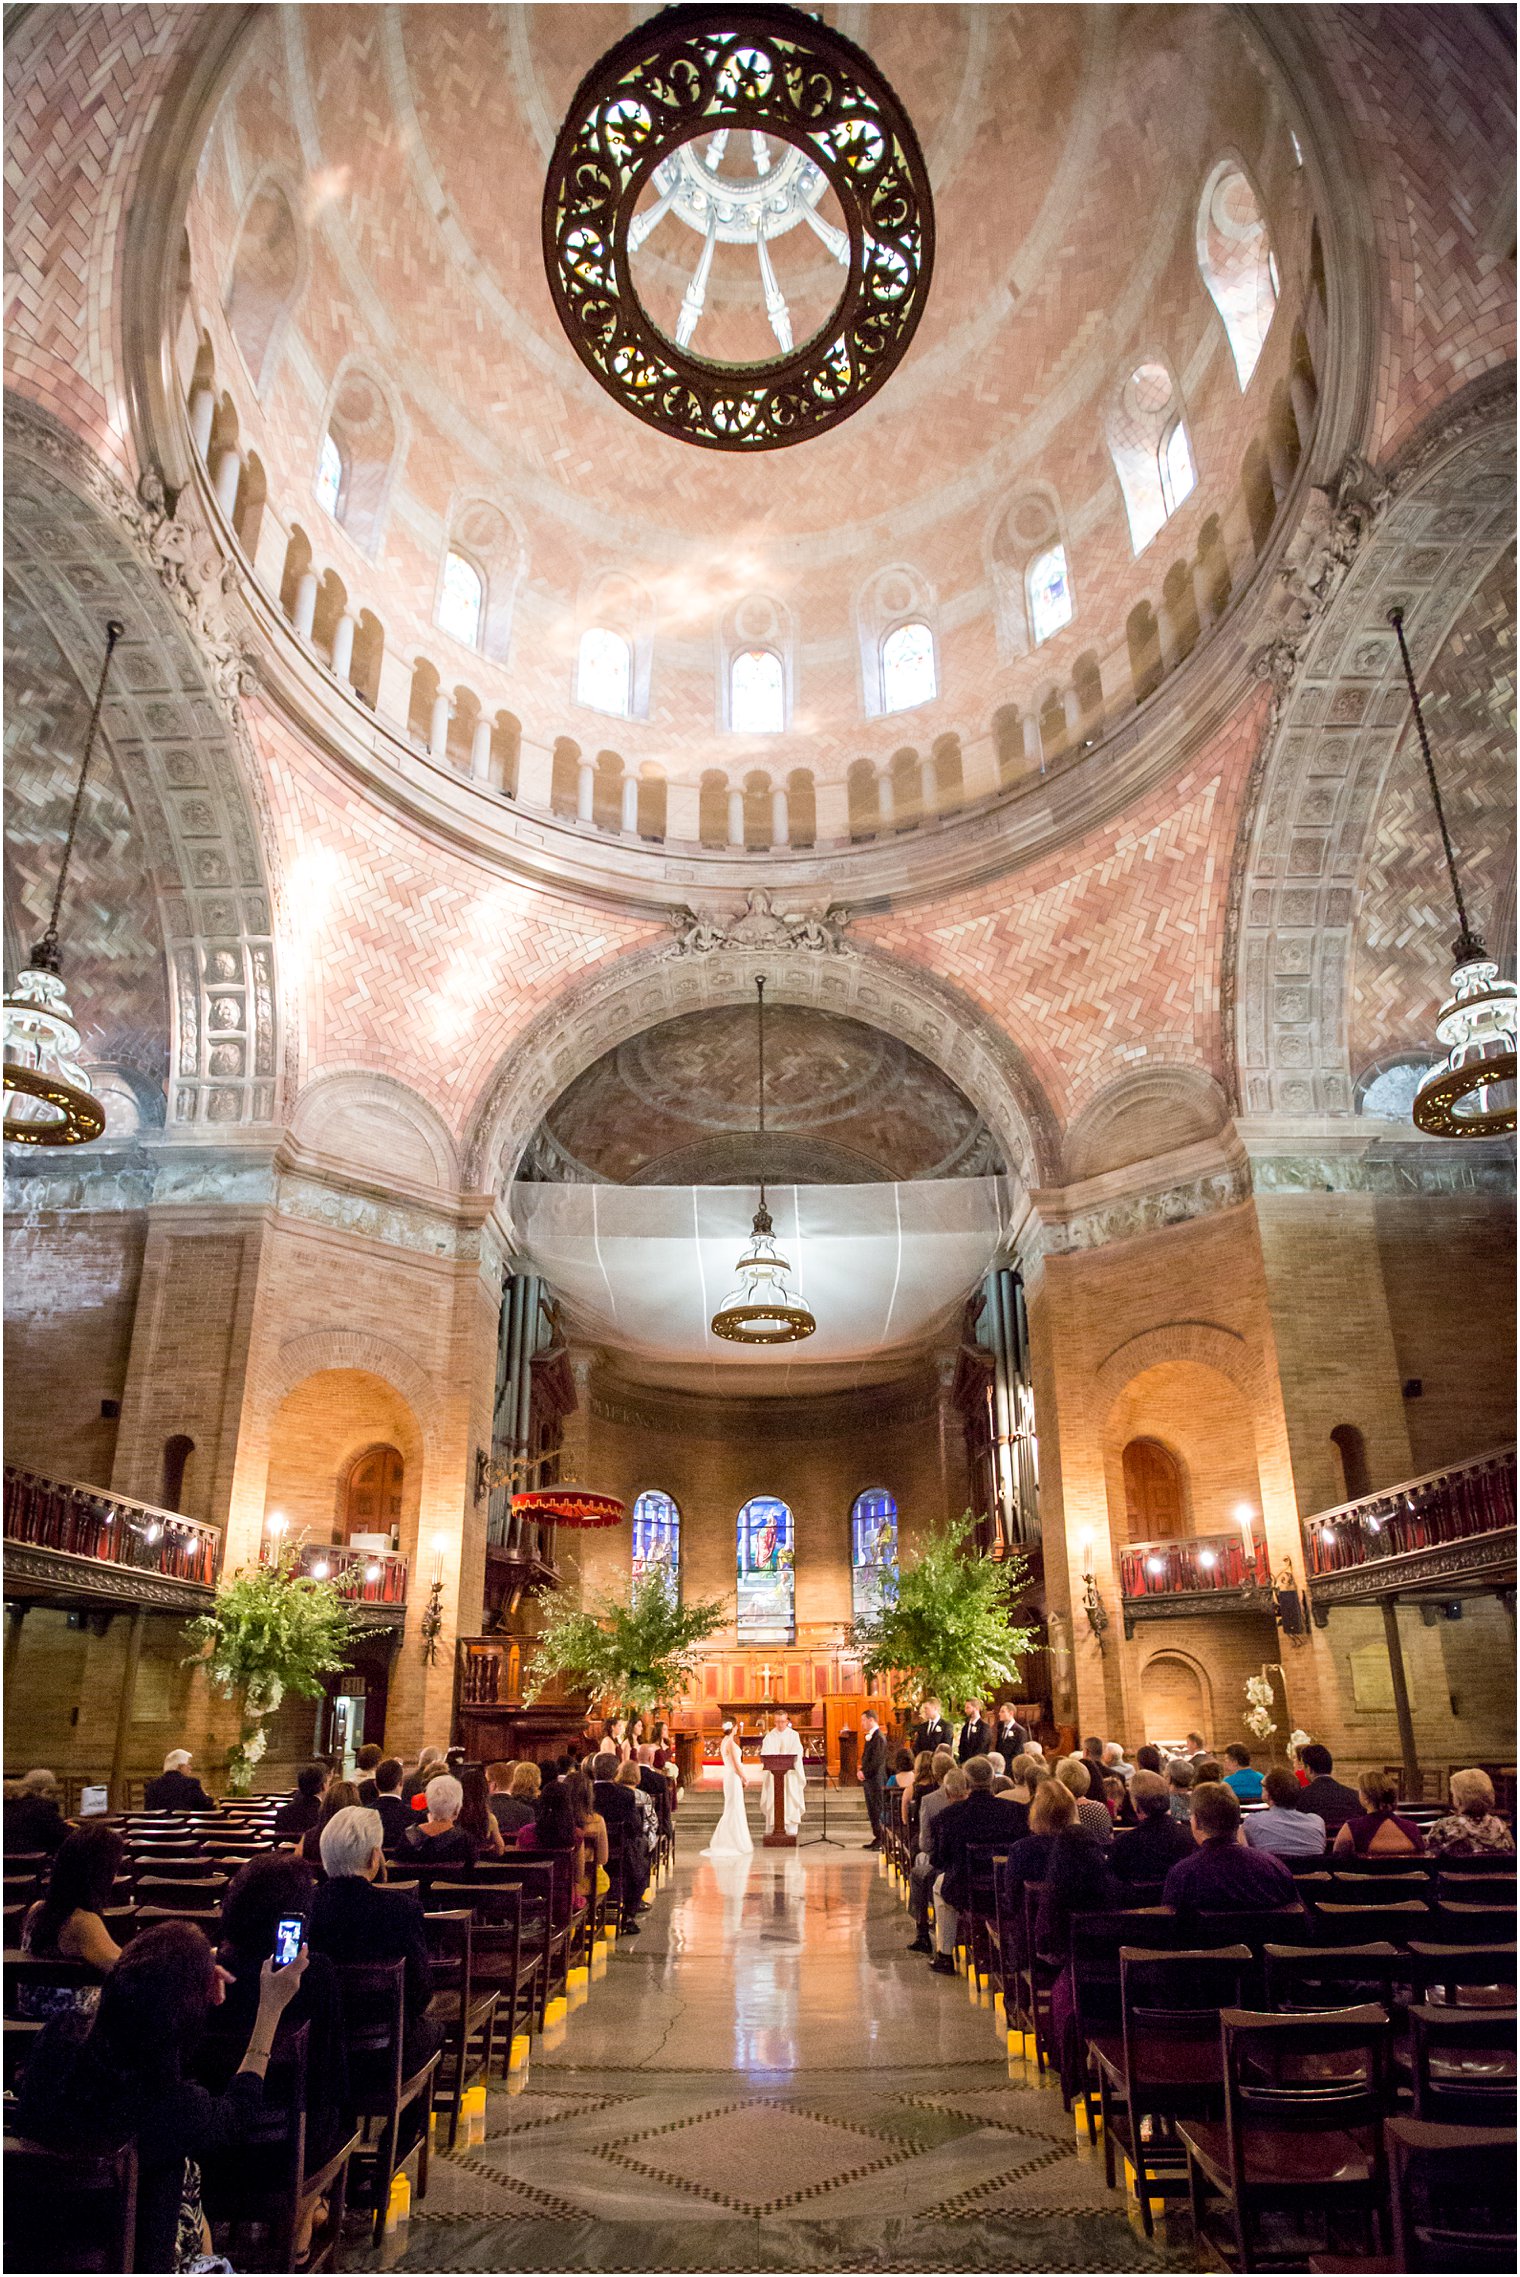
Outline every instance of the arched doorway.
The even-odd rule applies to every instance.
[[[1188,1732],[1197,1732],[1207,1737],[1212,1732],[1212,1689],[1206,1671],[1189,1656],[1172,1650],[1154,1654],[1142,1672],[1140,1689],[1144,1739],[1163,1748],[1181,1751]]]
[[[1185,1484],[1182,1462],[1157,1438],[1143,1437],[1130,1440],[1123,1449],[1122,1463],[1128,1538],[1135,1542],[1177,1539],[1185,1532]]]
[[[339,1514],[340,1538],[346,1545],[360,1536],[384,1537],[391,1546],[399,1545],[405,1465],[400,1451],[391,1445],[369,1448],[353,1460],[342,1483]]]

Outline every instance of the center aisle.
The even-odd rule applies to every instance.
[[[432,2270],[1154,2270],[1166,2262],[1135,2234],[1056,2093],[1011,2082],[990,2011],[971,2006],[964,1980],[937,1977],[905,1951],[912,1924],[849,1820],[849,1849],[754,1850],[751,1860],[715,1863],[698,1856],[714,1822],[699,1796],[682,1814],[675,1874],[632,1941],[622,1941],[555,2052],[535,2050],[525,2091],[490,2090],[484,2145],[434,2162],[427,2202],[415,2208],[402,2267]]]

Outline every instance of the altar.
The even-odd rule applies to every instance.
[[[778,1714],[786,1714],[797,1729],[804,1746],[804,1756],[808,1758],[808,1742],[816,1704],[814,1700],[776,1699],[759,1701],[723,1701],[719,1703],[722,1720],[733,1722],[741,1748],[751,1743],[757,1746],[770,1726],[771,1719]]]

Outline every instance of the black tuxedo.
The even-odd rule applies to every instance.
[[[992,1746],[992,1729],[984,1718],[971,1723],[963,1723],[959,1728],[956,1741],[957,1760],[963,1764],[975,1756],[989,1752]]]
[[[1005,1761],[1010,1763],[1016,1755],[1024,1751],[1030,1736],[1028,1729],[1015,1719],[1010,1723],[1001,1723],[997,1726],[996,1749],[1005,1756]]]
[[[887,1766],[887,1745],[884,1733],[877,1727],[866,1740],[861,1752],[860,1765],[873,1843],[881,1841],[883,1804]]]
[[[648,1795],[653,1803],[661,1835],[669,1834],[671,1827],[670,1783],[662,1772],[649,1765],[639,1765],[639,1783],[641,1791]]]
[[[178,1769],[164,1772],[146,1784],[144,1792],[144,1807],[149,1810],[161,1810],[179,1812],[206,1812],[216,1809],[216,1804],[197,1779]]]
[[[940,1749],[950,1749],[952,1742],[951,1726],[941,1718],[930,1722],[921,1722],[914,1732],[911,1743],[914,1754],[926,1751],[933,1752]]]
[[[645,1839],[643,1817],[635,1800],[634,1790],[614,1781],[596,1780],[594,1784],[595,1804],[607,1826],[610,1839],[621,1838],[621,1901],[630,1907],[636,1905],[642,1897],[649,1878],[651,1864]]]

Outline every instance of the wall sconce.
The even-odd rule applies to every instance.
[[[1095,1550],[1093,1535],[1089,1534],[1083,1537],[1081,1544],[1081,1555],[1083,1587],[1081,1606],[1087,1618],[1091,1634],[1102,1649],[1105,1633],[1111,1623],[1100,1594],[1094,1572]]]
[[[450,1538],[440,1531],[432,1537],[434,1560],[428,1601],[421,1619],[420,1630],[424,1663],[431,1666],[436,1662],[438,1646],[443,1627],[442,1600],[444,1561]]]

